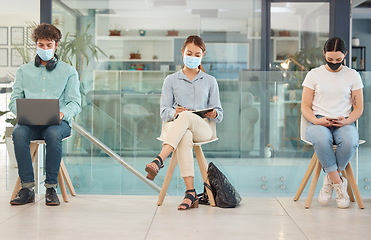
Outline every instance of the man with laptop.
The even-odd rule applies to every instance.
[[[81,96],[80,96],[78,75],[75,69],[66,63],[58,59],[58,57],[55,53],[62,35],[59,29],[52,25],[43,23],[37,26],[33,31],[32,38],[36,42],[37,54],[34,60],[19,67],[16,73],[16,77],[9,105],[10,110],[17,115],[18,123],[15,127],[13,133],[13,138],[15,154],[18,165],[18,171],[21,181],[22,187],[15,198],[9,202],[13,205],[20,205],[36,201],[34,189],[35,183],[33,169],[29,146],[31,140],[45,140],[46,144],[46,177],[45,181],[46,193],[46,205],[59,205],[60,203],[56,193],[57,181],[62,154],[62,139],[71,135],[71,119],[81,111]]]

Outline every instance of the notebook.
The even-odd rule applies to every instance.
[[[60,125],[60,120],[59,99],[16,99],[18,124],[25,125],[37,125],[41,126],[54,125]]]
[[[190,111],[193,113],[201,117],[202,118],[206,118],[205,115],[207,113],[213,111],[213,108],[209,108],[207,109],[198,110]]]

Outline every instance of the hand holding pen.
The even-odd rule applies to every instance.
[[[176,102],[175,101],[176,109],[175,117],[179,116],[177,115],[184,111],[188,111],[188,109],[183,107],[179,104]]]

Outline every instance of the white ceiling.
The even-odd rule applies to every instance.
[[[125,16],[132,15],[137,16],[143,14],[155,17],[158,16],[176,16],[179,14],[192,15],[200,15],[204,17],[233,18],[243,18],[245,19],[252,15],[254,7],[254,3],[259,5],[254,8],[260,7],[260,1],[254,0],[194,0],[61,0],[64,4],[73,9],[78,10],[84,14],[89,9],[109,9],[114,10],[115,13]]]

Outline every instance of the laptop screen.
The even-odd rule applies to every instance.
[[[17,109],[17,114],[18,124],[25,125],[37,125],[41,126],[54,125],[60,125],[59,106],[59,99],[16,99]]]

